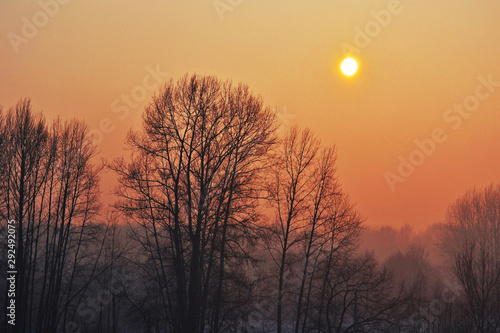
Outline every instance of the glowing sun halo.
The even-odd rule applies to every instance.
[[[347,76],[351,76],[355,74],[356,73],[358,69],[358,65],[356,60],[350,57],[346,57],[342,62],[340,66],[340,68],[343,74]]]

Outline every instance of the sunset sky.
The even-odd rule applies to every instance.
[[[90,127],[101,132],[100,157],[108,159],[121,156],[125,136],[130,127],[139,128],[143,108],[161,81],[180,78],[186,73],[208,74],[246,84],[270,106],[278,109],[282,130],[294,125],[307,126],[327,145],[336,145],[338,152],[338,172],[342,184],[369,225],[390,225],[396,227],[408,224],[419,230],[442,219],[447,206],[470,187],[500,183],[500,0],[377,1],[357,0],[281,1],[247,0],[194,1],[66,0],[5,0],[0,2],[0,103],[6,110],[23,97],[30,97],[35,110],[41,110],[51,119],[59,115],[66,119],[74,117],[87,121]],[[348,78],[340,73],[339,66],[349,48],[359,63],[359,72]],[[405,175],[399,175],[401,157],[421,163]],[[416,140],[426,143],[427,154],[417,152]],[[103,191],[110,192],[113,182],[105,181]],[[391,184],[387,180],[388,172],[399,179]],[[434,132],[439,142],[428,146]]]

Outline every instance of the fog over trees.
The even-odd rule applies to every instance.
[[[0,256],[1,272],[2,332],[184,332],[189,333],[256,332],[300,333],[313,332],[500,332],[500,185],[471,189],[450,205],[441,223],[433,224],[421,233],[410,228],[370,227],[340,184],[336,167],[337,151],[335,146],[326,146],[307,128],[293,127],[279,133],[276,112],[246,86],[208,76],[188,75],[165,84],[145,107],[141,124],[127,134],[125,157],[102,162],[85,122],[55,118],[51,123],[24,98],[9,110],[0,109],[0,202],[2,254],[9,249],[7,221],[16,221],[16,326],[9,325],[9,282],[7,278],[8,255]],[[100,180],[106,170],[118,178],[111,205],[101,200]]]

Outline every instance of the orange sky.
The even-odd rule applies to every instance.
[[[30,97],[36,110],[43,110],[49,118],[58,115],[85,119],[92,128],[105,128],[100,147],[102,157],[109,158],[119,156],[125,134],[131,126],[138,127],[143,106],[157,85],[150,72],[161,71],[160,79],[167,77],[177,79],[187,72],[213,75],[246,83],[270,105],[281,109],[284,127],[296,124],[308,126],[320,137],[325,145],[336,144],[338,149],[338,170],[342,183],[369,224],[399,226],[408,223],[418,230],[441,219],[447,205],[469,188],[500,181],[500,20],[500,2],[495,0],[457,1],[448,0],[378,1],[357,0],[281,1],[248,0],[192,1],[69,0],[13,1],[0,1],[0,103],[9,108],[21,97]],[[348,80],[340,75],[338,66],[347,43],[356,48],[361,70]],[[386,172],[398,173],[399,156],[408,159],[411,154],[420,165],[402,182],[395,183],[392,191],[385,177]],[[445,136],[429,156],[418,153],[415,141],[431,138],[434,129],[441,129]],[[465,100],[472,111],[460,116],[452,108]],[[498,82],[479,88],[480,77]],[[130,94],[135,94],[135,100],[124,101]],[[478,88],[481,100],[475,97]]]

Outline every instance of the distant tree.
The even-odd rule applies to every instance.
[[[407,287],[413,289],[413,294],[417,301],[421,302],[427,300],[429,297],[437,278],[437,276],[429,262],[426,250],[421,246],[411,244],[404,252],[400,251],[388,258],[386,264],[384,265],[392,271],[398,283],[405,283]]]
[[[411,226],[405,225],[399,229],[391,226],[384,226],[377,228],[366,226],[362,233],[362,238],[363,242],[361,248],[370,251],[374,251],[376,256],[381,262],[385,262],[390,256],[395,254],[399,251],[404,252],[409,245],[415,243],[415,234]]]
[[[317,324],[316,330],[339,333],[344,332],[367,332],[374,331],[399,332],[402,327],[401,323],[408,313],[409,297],[399,285],[394,283],[391,272],[387,269],[378,265],[371,254],[368,253],[362,256],[349,256],[335,262],[330,269],[330,274],[324,277],[325,285],[320,291],[319,298],[322,302],[319,311],[320,317],[316,320]]]
[[[271,274],[276,281],[275,304],[274,330],[278,332],[350,332],[372,328],[388,328],[400,315],[406,300],[401,290],[394,291],[390,272],[378,266],[372,255],[357,256],[363,219],[356,211],[337,181],[334,148],[321,148],[320,143],[308,129],[292,128],[284,137],[275,154],[273,166],[270,170],[266,187],[268,195],[267,201],[271,209],[267,244],[271,258]]]
[[[472,325],[470,329],[476,332],[497,332],[500,328],[500,186],[491,185],[483,190],[475,189],[470,190],[463,196],[457,200],[448,208],[440,237],[440,248],[450,264],[455,276],[462,288],[465,316]]]

